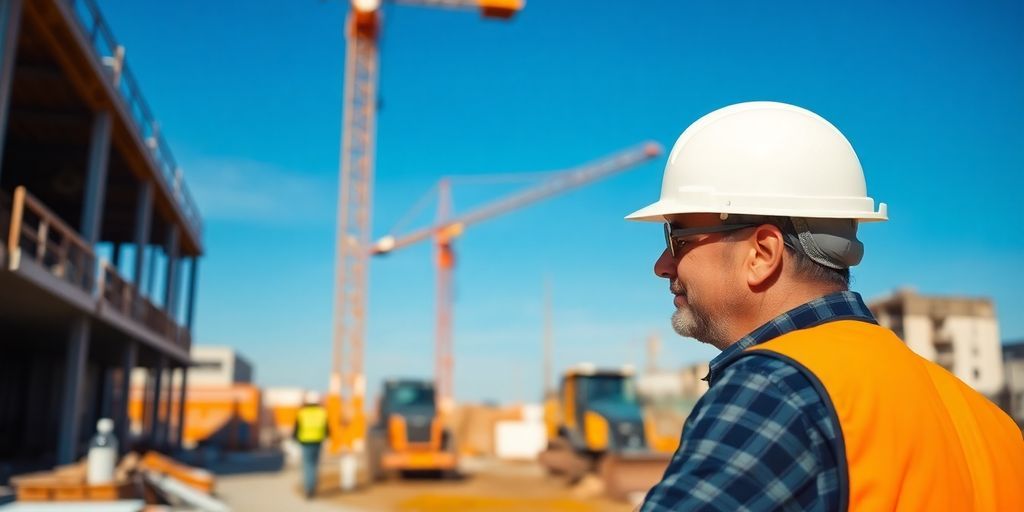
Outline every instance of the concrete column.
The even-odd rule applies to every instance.
[[[2,157],[9,111],[10,96],[19,28],[20,24],[22,0],[0,0],[0,176],[2,176]]]
[[[64,369],[64,384],[62,396],[61,416],[57,447],[57,464],[66,464],[74,462],[77,457],[79,436],[81,429],[81,418],[82,404],[81,391],[84,387],[84,377],[90,337],[90,324],[87,316],[83,315],[73,319],[69,333],[66,350],[66,357]]]
[[[189,293],[186,312],[186,326],[190,332],[192,331],[194,318],[194,312],[198,280],[199,262],[198,257],[191,257],[190,274]]]
[[[172,225],[169,231],[166,245],[167,257],[164,296],[164,309],[167,314],[176,320],[176,310],[178,281],[179,251],[179,231],[177,227]]]
[[[84,239],[91,245],[95,245],[99,239],[101,226],[106,186],[112,124],[111,116],[108,111],[102,111],[95,114],[92,127],[85,193],[81,215],[81,233]]]
[[[155,447],[159,441],[161,400],[162,396],[163,373],[167,365],[166,356],[160,355],[157,367],[154,370],[154,379],[152,393],[152,406],[150,410],[150,432],[148,432],[149,441]]]
[[[115,413],[115,432],[120,442],[119,448],[122,453],[127,452],[130,427],[130,419],[128,413],[130,401],[131,379],[131,374],[137,363],[138,346],[138,342],[134,340],[129,339],[122,353],[121,370],[123,377],[120,383],[120,391],[121,400]],[[143,401],[145,401],[145,394],[143,393]]]
[[[133,270],[133,283],[137,291],[141,292],[146,260],[146,248],[149,242],[152,213],[153,186],[151,182],[147,181],[140,184],[137,196],[135,216],[134,237],[135,252]]]
[[[176,448],[180,450],[182,446],[185,416],[185,410],[187,395],[187,384],[188,366],[186,365],[181,367],[181,376],[179,394],[179,405],[177,421]]]

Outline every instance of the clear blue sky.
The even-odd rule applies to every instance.
[[[651,137],[668,147],[689,123],[712,109],[744,100],[783,100],[812,109],[837,125],[851,140],[866,170],[870,195],[889,204],[891,222],[861,227],[868,254],[854,273],[854,287],[870,299],[906,285],[923,292],[991,296],[997,305],[1003,339],[1024,338],[1024,213],[1020,212],[1024,182],[1024,4],[1018,1],[853,2],[632,0],[628,2],[532,0],[512,23],[486,21],[471,13],[388,6],[383,43],[374,232],[382,235],[441,174],[532,171],[565,168]],[[325,388],[329,370],[334,225],[344,44],[341,31],[346,4],[340,1],[175,2],[99,0],[206,216],[206,230],[197,315],[198,342],[233,345],[254,361],[259,383]],[[668,319],[673,309],[666,285],[650,269],[662,246],[660,227],[624,223],[621,216],[657,198],[663,159],[641,168],[479,226],[458,241],[455,395],[461,399],[538,399],[540,392],[543,278],[552,280],[557,368],[583,360],[601,364],[644,363],[643,339],[654,331],[663,337],[662,367],[711,358],[715,351],[671,334]],[[434,278],[431,247],[425,244],[372,264],[366,363],[372,391],[382,375],[429,375],[433,372]],[[455,190],[459,210],[514,188]]]

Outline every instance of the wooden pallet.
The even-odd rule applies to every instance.
[[[110,501],[128,498],[134,496],[134,488],[130,481],[117,481],[108,484],[94,485],[89,485],[83,482],[56,475],[54,471],[24,475],[10,479],[16,490],[16,497],[18,501]]]

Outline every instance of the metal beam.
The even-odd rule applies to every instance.
[[[156,270],[157,252],[158,247],[154,246],[149,248],[148,255],[148,261],[146,273],[147,273],[145,283],[145,293],[150,299],[154,299],[154,291]]]
[[[178,283],[179,249],[179,244],[180,234],[178,228],[172,225],[168,232],[166,247],[167,254],[166,271],[164,291],[164,310],[176,323],[176,303]]]
[[[186,312],[186,327],[191,332],[193,328],[195,301],[196,299],[196,292],[198,279],[199,263],[198,257],[191,257],[190,274],[189,295]]]
[[[79,435],[81,429],[80,414],[82,410],[81,391],[84,387],[84,374],[89,349],[90,333],[90,324],[87,316],[83,315],[77,317],[72,321],[67,342],[60,426],[58,437],[57,464],[71,464],[77,459]]]
[[[119,274],[121,271],[120,267],[121,253],[121,242],[112,242],[112,259],[111,263],[114,268],[118,270]]]
[[[90,245],[94,246],[99,241],[106,187],[112,125],[112,119],[110,113],[106,111],[96,112],[93,122],[90,145],[85,193],[81,216],[81,235]]]
[[[22,0],[0,0],[0,156],[2,156],[5,139],[11,88],[21,14]],[[2,159],[0,159],[0,176],[2,176]]]
[[[138,293],[143,293],[143,278],[145,274],[146,254],[150,233],[152,214],[153,186],[150,181],[140,183],[136,204],[134,235],[134,243],[135,247],[133,271],[133,283]]]
[[[164,399],[165,404],[163,408],[163,418],[164,418],[158,439],[158,446],[166,450],[169,446],[169,440],[171,423],[171,419],[173,412],[174,376],[174,368],[167,368],[165,371],[167,380],[166,393]]]
[[[158,442],[160,429],[160,411],[163,373],[167,365],[167,359],[165,355],[160,355],[157,366],[154,370],[154,379],[152,393],[152,406],[150,412],[150,424],[149,441],[154,445]]]
[[[112,418],[114,393],[113,370],[116,368],[106,365],[99,366],[100,392],[100,411],[97,419],[102,418]]]
[[[179,392],[179,405],[177,422],[176,447],[179,451],[182,447],[183,436],[187,393],[187,385],[188,365],[181,366],[181,386]]]
[[[121,369],[122,377],[119,391],[121,399],[115,412],[115,431],[119,441],[119,450],[124,454],[127,450],[130,419],[128,413],[130,401],[131,381],[131,374],[137,363],[138,347],[138,342],[129,338],[122,354]],[[142,400],[145,401],[145,394],[143,394]]]

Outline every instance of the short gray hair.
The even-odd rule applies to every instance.
[[[790,255],[793,263],[793,272],[799,278],[809,281],[838,287],[842,290],[848,290],[851,278],[849,267],[837,268],[824,265],[816,261],[809,256],[801,243],[793,222],[789,217],[773,216],[734,216],[730,215],[726,223],[741,223],[768,224],[777,227],[783,234],[785,241],[786,252]],[[734,239],[738,237],[738,232],[726,233],[725,237]]]

